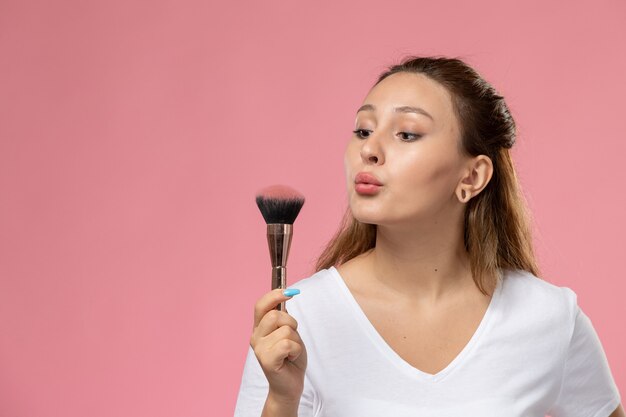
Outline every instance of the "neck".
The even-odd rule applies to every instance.
[[[393,295],[397,297],[406,298],[420,302],[437,302],[450,295],[465,291],[470,287],[475,287],[471,274],[469,256],[463,245],[463,226],[449,223],[442,227],[440,222],[435,222],[431,225],[411,228],[377,225],[376,245],[368,256],[374,279]]]

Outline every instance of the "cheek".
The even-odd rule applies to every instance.
[[[407,152],[397,156],[394,161],[392,177],[397,181],[397,191],[405,194],[403,199],[415,201],[415,199],[432,201],[446,199],[454,189],[456,181],[457,162],[446,152],[437,152],[437,150],[416,149],[415,151]]]
[[[344,165],[346,172],[352,169],[361,162],[360,148],[358,142],[351,140],[347,145],[345,149],[344,156]],[[352,174],[356,174],[355,172]]]

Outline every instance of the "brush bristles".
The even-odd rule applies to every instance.
[[[256,197],[256,202],[266,223],[269,224],[293,224],[299,213],[305,201],[304,196],[292,188],[285,186],[277,186],[275,185],[264,189],[259,192]]]

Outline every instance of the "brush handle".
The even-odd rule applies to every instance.
[[[288,224],[277,223],[275,224],[267,224],[267,238],[272,269],[272,290],[279,288],[285,289],[287,287],[286,270],[286,266],[288,258],[293,231],[293,224]],[[281,302],[275,309],[282,311],[286,311],[285,306],[285,302]]]
[[[272,290],[277,288],[286,289],[286,267],[281,266],[277,266],[272,268]],[[275,309],[281,311],[285,311],[285,303],[284,301],[277,305]]]

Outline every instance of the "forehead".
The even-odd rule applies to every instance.
[[[364,100],[364,103],[374,104],[379,112],[389,112],[393,107],[405,105],[421,107],[433,116],[436,124],[448,124],[453,117],[452,96],[444,86],[422,74],[400,72],[389,76],[372,88]]]

